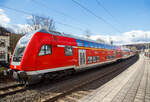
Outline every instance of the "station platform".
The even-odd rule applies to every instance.
[[[150,102],[150,59],[148,59],[142,55],[141,54],[139,60],[123,72],[116,77],[111,80],[100,87],[92,92],[88,95],[80,99],[79,102]]]

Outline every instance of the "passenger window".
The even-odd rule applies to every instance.
[[[77,45],[78,46],[83,46],[83,44],[81,40],[76,39]]]
[[[91,48],[94,48],[94,46],[92,42],[89,42]]]
[[[101,48],[101,46],[102,45],[98,44],[98,48]]]
[[[103,44],[102,44],[100,44],[100,48],[102,48],[103,50],[104,46]]]
[[[88,63],[92,63],[92,57],[90,56],[88,56]]]
[[[96,43],[94,43],[95,48],[98,48],[98,44]]]
[[[83,40],[84,45],[85,47],[89,47],[89,46],[88,42]]]
[[[114,49],[113,52],[114,56],[116,56],[116,53]]]
[[[97,62],[99,62],[100,58],[99,60],[99,56],[97,56]]]
[[[119,54],[119,51],[117,49],[117,54]]]
[[[93,62],[96,62],[96,56],[93,56]]]
[[[107,49],[107,45],[105,44],[103,44],[103,48],[106,49]]]
[[[65,49],[65,56],[73,56],[73,50],[72,46],[66,46]]]
[[[40,50],[39,55],[39,56],[51,54],[52,53],[51,49],[51,45],[43,45]]]

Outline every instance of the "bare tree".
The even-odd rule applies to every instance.
[[[41,20],[41,26],[49,30],[55,30],[55,25],[54,20],[49,18],[50,17],[42,17]]]
[[[33,27],[33,30],[41,29],[40,28],[41,17],[39,16],[32,15],[27,21],[28,24]]]
[[[48,17],[40,16],[32,15],[27,21],[27,23],[31,26],[33,30],[38,30],[36,29],[44,28],[48,30],[55,30],[55,25],[54,20]]]

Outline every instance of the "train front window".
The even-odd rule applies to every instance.
[[[29,40],[24,39],[24,37],[22,37],[17,44],[14,52],[13,61],[16,62],[20,62],[22,58],[26,47],[29,41]]]
[[[15,49],[13,60],[15,62],[20,62],[22,58],[25,48],[26,47],[19,47]]]
[[[13,57],[13,62],[20,62],[23,56],[25,50],[28,44],[34,33],[35,32],[30,32],[32,33],[29,33],[25,35],[22,37],[21,38],[18,42],[15,49]]]
[[[14,56],[23,56],[23,53],[25,49],[25,47],[19,47],[21,48],[17,48],[14,54]]]

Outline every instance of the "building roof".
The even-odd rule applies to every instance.
[[[0,36],[9,36],[10,32],[5,28],[0,26]]]

